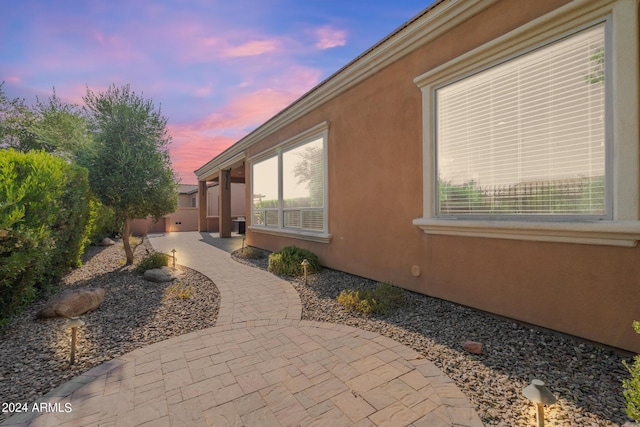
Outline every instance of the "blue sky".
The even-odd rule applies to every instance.
[[[174,169],[183,183],[196,183],[194,170],[275,114],[387,35],[396,28],[431,4],[432,0],[370,0],[366,1],[324,0],[172,0],[155,1],[138,0],[10,0],[3,4],[3,12],[0,16],[0,80],[5,82],[3,89],[10,97],[25,98],[28,103],[47,98],[55,87],[58,96],[67,101],[81,104],[87,86],[94,92],[105,90],[110,84],[131,84],[133,90],[153,100],[169,119],[169,130],[173,139],[170,149]]]

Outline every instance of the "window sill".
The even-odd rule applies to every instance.
[[[277,236],[286,237],[322,243],[329,243],[332,237],[331,234],[325,233],[319,233],[300,231],[293,231],[281,229],[263,227],[259,226],[249,226],[248,228],[253,232],[267,234]]]
[[[549,242],[557,242],[628,247],[636,247],[640,238],[640,221],[610,221],[588,222],[536,222],[491,220],[463,220],[449,219],[419,218],[414,220],[413,224],[420,228],[427,234],[478,237]]]

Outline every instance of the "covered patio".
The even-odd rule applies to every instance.
[[[198,231],[205,232],[216,230],[219,238],[231,238],[234,228],[240,233],[244,233],[244,216],[233,215],[232,208],[232,183],[245,184],[245,153],[228,158],[223,155],[219,156],[195,171],[198,179]],[[217,216],[208,215],[208,208],[207,191],[212,182],[219,187],[217,209]]]

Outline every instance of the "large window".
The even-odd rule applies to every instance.
[[[600,24],[462,79],[435,89],[436,194],[438,216],[580,216],[602,218],[610,216],[607,186],[607,141],[605,81],[605,24]]]
[[[412,222],[427,234],[623,246],[636,246],[640,240],[640,138],[637,125],[640,112],[638,103],[640,62],[637,32],[638,24],[637,3],[624,1],[574,1],[432,69],[413,79],[422,92],[423,162],[423,215]]]
[[[314,128],[315,132],[311,135],[305,134],[280,146],[271,156],[259,156],[252,164],[252,192],[253,196],[252,211],[252,225],[264,230],[280,231],[286,233],[310,235],[327,233],[326,187],[326,125],[321,129]]]

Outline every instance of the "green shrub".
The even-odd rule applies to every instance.
[[[307,260],[309,264],[306,271],[311,274],[320,271],[320,265],[317,256],[311,252],[294,246],[288,246],[269,255],[268,270],[280,276],[290,277],[301,276],[304,272],[302,265],[303,260]]]
[[[624,390],[623,392],[627,405],[626,410],[628,415],[637,422],[640,422],[640,355],[636,355],[633,364],[629,364],[623,361],[624,365],[631,375],[631,378],[623,380],[623,386]],[[638,321],[633,322],[633,326],[636,332],[640,333],[640,322]]]
[[[56,249],[52,257],[49,281],[56,281],[71,268],[81,265],[81,257],[88,242],[87,226],[90,215],[90,194],[87,169],[72,164],[65,167],[65,184],[60,197],[60,208],[57,220],[52,229],[52,236],[55,242]]]
[[[108,237],[112,238],[118,236],[120,228],[113,208],[103,205],[93,194],[89,200],[90,212],[87,227],[87,239],[90,244],[98,244],[103,238]]]
[[[151,254],[142,259],[136,268],[137,273],[143,273],[148,270],[164,266],[168,266],[171,257],[166,254],[157,252]]]
[[[337,301],[349,310],[361,312],[367,314],[386,314],[401,305],[404,301],[403,290],[389,283],[384,282],[377,284],[376,288],[372,290],[362,288],[357,290],[343,290],[337,298]]]
[[[49,290],[71,268],[78,265],[85,246],[85,234],[89,211],[89,195],[87,171],[79,166],[67,164],[64,160],[44,152],[33,151],[26,153],[9,150],[0,150],[0,272],[0,318],[5,319],[12,315],[23,305],[31,301],[41,292]]]

